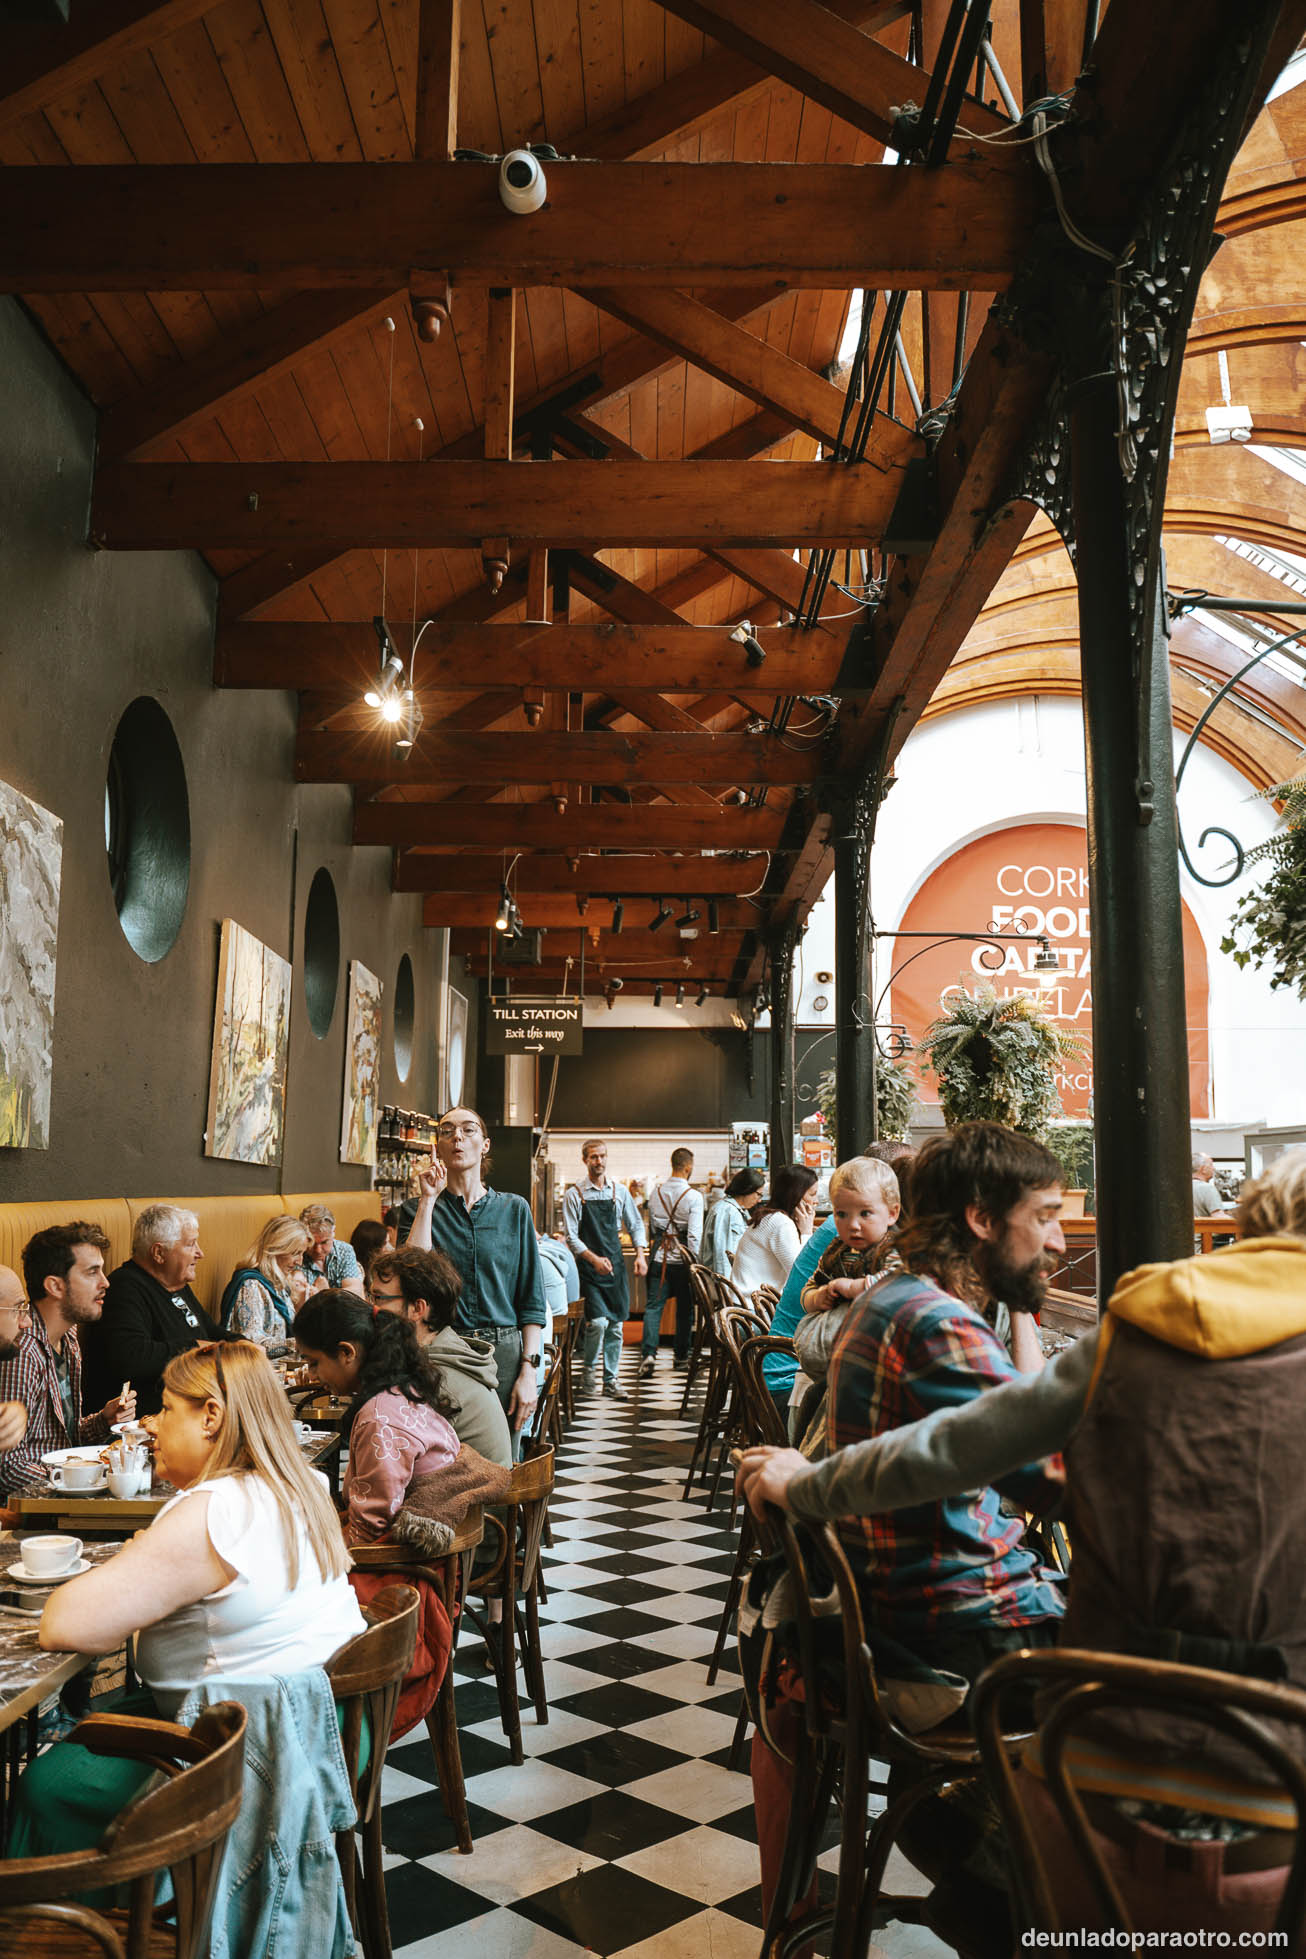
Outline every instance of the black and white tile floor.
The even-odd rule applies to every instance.
[[[425,1730],[391,1749],[385,1775],[384,1839],[395,1959],[570,1959],[584,1952],[638,1959],[757,1959],[762,1919],[749,1777],[726,1767],[740,1696],[733,1644],[714,1688],[704,1678],[735,1549],[724,1513],[680,1500],[696,1423],[677,1418],[683,1380],[664,1353],[652,1381],[635,1386],[633,1349],[621,1374],[631,1400],[582,1399],[558,1458],[546,1574],[550,1597],[540,1611],[551,1715],[544,1727],[522,1706],[524,1765],[511,1766],[479,1640],[460,1648],[455,1661],[456,1697],[475,1852],[461,1856],[442,1810]],[[876,1948],[903,1959],[947,1954],[929,1934],[904,1928]]]

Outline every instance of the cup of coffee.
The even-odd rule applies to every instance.
[[[108,1477],[108,1490],[113,1497],[122,1499],[136,1497],[140,1484],[140,1473],[136,1468],[117,1471],[110,1470]]]
[[[53,1534],[25,1538],[21,1546],[23,1567],[33,1577],[57,1577],[71,1570],[82,1555],[82,1541],[70,1536]]]
[[[104,1469],[97,1457],[87,1458],[74,1458],[50,1466],[50,1478],[54,1489],[72,1492],[92,1490],[100,1484]]]

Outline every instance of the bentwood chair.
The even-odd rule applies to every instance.
[[[754,1439],[740,1360],[741,1347],[746,1340],[767,1336],[767,1321],[752,1306],[729,1304],[720,1308],[714,1319],[714,1333],[721,1352],[728,1393],[717,1453],[715,1469],[706,1506],[709,1512],[714,1508],[721,1482],[728,1466],[730,1450]],[[732,1477],[730,1484],[730,1523],[734,1523],[737,1501]]]
[[[1060,1900],[1070,1890],[1060,1869],[1054,1877],[1021,1795],[1021,1784],[999,1728],[999,1702],[1004,1690],[1045,1691],[1055,1696],[1038,1732],[1043,1783],[1056,1808],[1079,1867],[1096,1900],[1103,1929],[1128,1934],[1169,1930],[1171,1921],[1139,1926],[1104,1862],[1073,1775],[1076,1740],[1085,1725],[1106,1712],[1155,1714],[1159,1707],[1239,1744],[1245,1756],[1270,1773],[1265,1795],[1286,1794],[1296,1811],[1291,1860],[1271,1933],[1259,1939],[1293,1955],[1301,1952],[1306,1916],[1306,1694],[1296,1688],[1197,1667],[1083,1649],[1067,1648],[1005,1655],[984,1673],[973,1692],[973,1720],[985,1771],[1001,1812],[1021,1932],[1060,1932],[1069,1928]],[[1072,1926],[1083,1925],[1082,1910],[1073,1906]],[[1288,1746],[1282,1732],[1284,1725],[1298,1732]]]
[[[538,1613],[541,1584],[541,1546],[554,1475],[554,1449],[546,1445],[513,1466],[507,1502],[485,1513],[486,1533],[497,1532],[500,1544],[490,1563],[472,1570],[467,1582],[467,1615],[482,1633],[494,1667],[502,1727],[509,1743],[512,1763],[524,1761],[516,1680],[518,1652],[526,1687],[541,1725],[549,1721]],[[494,1598],[502,1601],[502,1620],[492,1624],[483,1609]]]
[[[704,1349],[708,1357],[708,1376],[696,1439],[687,1471],[683,1497],[689,1501],[696,1480],[708,1486],[716,1462],[715,1479],[711,1482],[708,1509],[712,1508],[723,1459],[722,1446],[732,1411],[732,1395],[735,1385],[731,1365],[721,1341],[719,1315],[728,1306],[751,1312],[745,1301],[729,1281],[703,1267],[693,1267],[690,1278],[703,1304],[697,1324],[704,1329]],[[750,1330],[766,1331],[759,1321]]]
[[[337,1835],[337,1852],[352,1928],[368,1959],[389,1959],[392,1951],[382,1861],[381,1792],[384,1763],[402,1683],[414,1659],[421,1599],[411,1584],[388,1585],[364,1610],[370,1626],[332,1656],[325,1669],[340,1711],[342,1746],[357,1814],[356,1825]],[[371,1743],[366,1766],[362,1766],[364,1725]],[[357,1838],[362,1838],[361,1873]]]
[[[223,1849],[242,1799],[246,1713],[236,1703],[220,1702],[205,1710],[191,1729],[163,1721],[95,1713],[77,1726],[68,1738],[99,1755],[133,1759],[162,1773],[167,1780],[138,1797],[114,1820],[96,1849],[0,1862],[0,1952],[24,1954],[24,1959],[81,1959],[90,1949],[116,1959],[204,1959]],[[79,1902],[80,1895],[121,1885],[130,1887],[127,1909],[93,1909]],[[166,1870],[172,1878],[171,1924],[154,1907],[156,1878]]]
[[[765,1383],[762,1370],[765,1359],[773,1353],[794,1354],[794,1342],[787,1337],[767,1335],[748,1338],[739,1350],[739,1373],[748,1432],[739,1439],[744,1446],[764,1445],[785,1446],[786,1436],[777,1409]],[[708,1685],[714,1684],[750,1569],[760,1550],[757,1528],[746,1505],[740,1512],[739,1542],[708,1671]]]
[[[710,1268],[691,1262],[690,1271],[691,1292],[694,1304],[694,1318],[691,1348],[679,1413],[681,1419],[685,1418],[694,1386],[700,1372],[710,1368],[710,1315],[719,1302],[716,1288],[718,1276]]]
[[[945,1786],[977,1780],[981,1771],[980,1749],[964,1719],[952,1719],[912,1734],[894,1718],[868,1641],[858,1589],[841,1542],[830,1524],[811,1530],[771,1510],[768,1518],[784,1551],[804,1696],[798,1739],[789,1830],[763,1947],[767,1959],[793,1959],[815,1939],[828,1939],[829,1959],[865,1959],[874,1933],[889,1922],[926,1923],[927,1897],[886,1893],[882,1888],[889,1856],[916,1810]],[[802,1901],[812,1888],[825,1824],[836,1786],[840,1789],[841,1826],[834,1909],[803,1909]],[[910,1767],[913,1775],[900,1790],[871,1775],[881,1765]],[[994,1729],[994,1748],[1002,1754],[1019,1748],[1029,1735]],[[840,1664],[837,1689],[832,1679],[829,1648],[832,1625]],[[867,1819],[871,1794],[888,1797],[881,1814]]]

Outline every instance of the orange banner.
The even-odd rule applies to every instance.
[[[1082,1060],[1067,1063],[1057,1077],[1066,1117],[1087,1118],[1092,1090],[1092,978],[1085,831],[1076,826],[1044,823],[1014,826],[966,844],[929,876],[908,907],[899,927],[904,933],[986,928],[1047,934],[1058,957],[1058,983],[1042,997],[1052,1020],[1081,1040]],[[881,943],[892,955],[892,971],[906,967],[892,983],[884,1017],[904,1025],[913,1045],[959,987],[972,993],[990,983],[1000,995],[1039,989],[1033,967],[1038,944],[968,944],[954,941],[922,948],[920,942],[905,938]],[[1209,984],[1205,947],[1195,921],[1185,904],[1182,913],[1191,1104],[1194,1117],[1211,1113],[1208,1023]],[[932,1076],[921,1082],[925,1101],[938,1100]]]

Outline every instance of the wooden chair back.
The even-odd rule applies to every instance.
[[[780,1289],[769,1283],[757,1288],[752,1295],[752,1304],[755,1310],[764,1317],[769,1326],[780,1297]]]
[[[764,1363],[771,1354],[781,1354],[795,1358],[795,1345],[792,1337],[767,1334],[746,1338],[739,1349],[738,1361],[743,1398],[752,1435],[758,1442],[783,1447],[789,1443],[786,1426],[765,1378]]]
[[[337,1651],[324,1668],[341,1712],[341,1740],[360,1825],[368,1821],[380,1800],[381,1772],[401,1687],[414,1659],[421,1600],[415,1587],[398,1583],[383,1590],[363,1611],[370,1622],[367,1629]],[[370,1731],[371,1750],[367,1770],[360,1770],[362,1728],[365,1717]]]
[[[1160,1705],[1236,1741],[1270,1773],[1277,1792],[1288,1795],[1296,1817],[1293,1854],[1274,1923],[1275,1943],[1298,1952],[1306,1919],[1306,1694],[1298,1689],[1201,1668],[1084,1649],[1066,1649],[1008,1654],[988,1668],[974,1690],[972,1717],[984,1767],[1002,1813],[1023,1930],[1065,1930],[1054,1874],[1050,1875],[1020,1795],[1020,1787],[1009,1752],[1002,1744],[999,1709],[1004,1690],[1062,1689],[1038,1730],[1044,1781],[1095,1894],[1106,1928],[1130,1934],[1135,1929],[1123,1897],[1100,1855],[1066,1757],[1077,1734],[1094,1717],[1106,1711],[1136,1710],[1154,1713]],[[1270,1724],[1286,1724],[1299,1730],[1298,1753],[1286,1745]]]
[[[80,1723],[68,1738],[100,1755],[131,1758],[163,1772],[167,1780],[126,1806],[95,1849],[0,1862],[0,1946],[6,1925],[26,1924],[28,1944],[41,1921],[56,1918],[77,1925],[106,1952],[124,1950],[114,1926],[102,1914],[74,1901],[79,1894],[124,1885],[131,1887],[125,1950],[134,1955],[149,1950],[155,1879],[165,1869],[171,1874],[175,1899],[176,1959],[204,1959],[222,1850],[242,1800],[246,1715],[243,1706],[223,1701],[206,1709],[189,1731],[170,1722],[97,1714]]]

